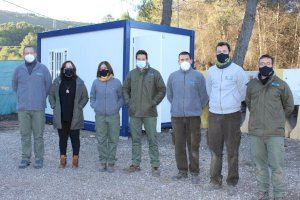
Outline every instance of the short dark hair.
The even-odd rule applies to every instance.
[[[23,51],[23,53],[25,49],[27,48],[31,48],[35,51],[33,52],[36,52],[36,47],[32,45],[26,45],[25,47],[24,45]]]
[[[66,66],[67,63],[71,63],[74,69],[74,76],[71,78],[76,79],[78,77],[76,73],[76,67],[72,61],[69,60],[65,61],[62,65],[62,66],[60,70],[60,77],[63,81],[64,77],[65,79],[64,74],[64,70]]]
[[[146,59],[148,59],[148,55],[146,51],[144,50],[138,50],[136,53],[136,58],[137,60],[137,56],[140,55],[145,55],[146,57]]]
[[[98,72],[100,71],[101,64],[102,66],[104,64],[107,68],[110,73],[110,74],[114,75],[113,69],[112,68],[109,62],[107,61],[103,61],[99,63],[97,71],[97,77],[101,77],[100,76]]]
[[[191,60],[191,56],[190,53],[186,51],[183,51],[179,53],[178,58],[182,55],[188,55]]]
[[[265,55],[260,56],[259,61],[264,58],[268,58],[271,59],[272,63],[273,66],[274,62],[274,58],[268,54],[263,54]]]
[[[229,43],[222,41],[223,42],[218,42],[216,48],[220,46],[227,46],[227,47],[230,53],[231,52],[231,48],[229,44]]]

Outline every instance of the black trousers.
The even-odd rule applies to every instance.
[[[58,129],[59,141],[60,155],[66,155],[67,146],[69,135],[71,139],[71,142],[73,151],[73,155],[79,155],[80,145],[80,141],[79,134],[80,136],[80,131],[79,129],[75,130],[70,130],[71,122],[68,122],[62,121],[62,129]]]

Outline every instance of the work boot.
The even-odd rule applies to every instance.
[[[65,168],[67,163],[67,159],[66,155],[60,155],[60,168],[64,168],[63,169]]]
[[[74,168],[78,168],[78,164],[79,160],[78,162],[79,156],[77,155],[73,155],[72,164],[73,169]]]

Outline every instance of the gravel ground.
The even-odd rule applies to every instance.
[[[93,132],[82,131],[81,138],[80,167],[74,171],[69,165],[63,170],[58,168],[58,158],[59,154],[57,133],[51,126],[47,125],[45,132],[45,165],[43,169],[36,170],[31,166],[26,169],[18,169],[18,165],[20,157],[20,137],[17,128],[0,131],[0,199],[97,199],[211,199],[215,200],[220,199],[255,199],[256,189],[256,185],[253,167],[249,155],[249,139],[247,135],[243,135],[240,150],[240,180],[238,186],[238,193],[234,196],[228,196],[226,183],[221,190],[211,191],[207,190],[206,186],[209,181],[209,172],[210,154],[206,144],[205,130],[203,130],[200,154],[200,172],[201,182],[199,186],[192,185],[190,179],[176,182],[172,181],[171,177],[177,173],[174,155],[174,147],[172,144],[170,134],[166,132],[160,134],[161,178],[156,178],[151,176],[146,137],[143,138],[143,154],[141,167],[143,171],[133,174],[125,174],[122,169],[130,165],[131,157],[131,140],[120,140],[118,146],[116,172],[112,174],[99,172],[98,167],[98,154],[96,146],[97,142]],[[288,190],[286,199],[291,200],[300,200],[300,159],[300,141],[286,139],[286,181]],[[223,174],[226,178],[227,167],[225,155]],[[69,143],[68,150],[69,160],[69,164],[71,156],[71,147]]]

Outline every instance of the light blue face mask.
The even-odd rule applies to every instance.
[[[137,60],[136,62],[136,66],[139,68],[145,68],[147,66],[147,62],[142,60]]]

